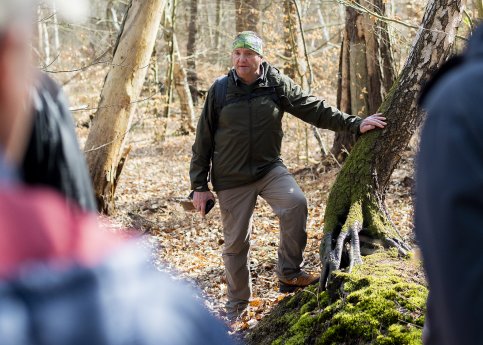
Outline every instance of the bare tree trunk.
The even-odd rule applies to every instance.
[[[481,22],[483,19],[483,0],[473,0],[473,4],[476,10],[477,14],[477,18],[478,22]]]
[[[175,51],[174,44],[174,36],[177,0],[170,0],[170,11],[165,12],[165,21],[164,25],[165,33],[165,38],[168,48],[168,67],[166,71],[166,75],[165,82],[166,88],[164,104],[163,115],[165,119],[163,134],[163,136],[165,135],[167,123],[168,121],[173,91],[173,83]]]
[[[173,73],[174,83],[180,102],[181,112],[181,124],[178,132],[183,135],[195,132],[194,124],[195,120],[195,112],[187,79],[187,75],[186,71],[182,65],[182,63],[177,40],[175,34],[173,38],[174,50],[174,69]]]
[[[218,52],[220,48],[220,36],[222,20],[222,4],[221,0],[216,0],[216,22],[215,41],[215,50]]]
[[[457,28],[461,20],[464,4],[464,0],[430,0],[427,6],[424,17],[408,59],[397,81],[392,88],[380,108],[387,118],[388,126],[383,130],[376,130],[362,136],[357,142],[339,174],[330,192],[324,218],[324,238],[321,244],[320,251],[323,268],[321,282],[324,286],[331,272],[340,268],[342,257],[347,254],[349,270],[355,264],[362,263],[361,250],[377,248],[381,244],[385,247],[396,247],[403,255],[409,248],[403,241],[391,220],[384,204],[385,193],[391,175],[400,159],[400,153],[407,145],[412,135],[423,119],[423,113],[417,107],[417,98],[421,88],[427,79],[448,57],[454,42]]]
[[[53,13],[52,15],[53,23],[54,39],[54,43],[55,53],[57,56],[57,60],[59,60],[60,54],[60,44],[59,29],[57,12],[55,2],[52,2]]]
[[[122,155],[126,137],[129,131],[132,117],[136,108],[136,103],[143,85],[165,3],[165,0],[154,0],[150,1],[132,0],[127,10],[121,33],[114,51],[113,62],[104,83],[98,108],[85,147],[86,157],[93,183],[96,197],[100,211],[110,213],[114,206],[114,194],[125,156]]]
[[[296,14],[296,8],[294,2],[291,0],[284,0],[283,4],[284,22],[284,27],[285,55],[286,59],[284,65],[284,73],[293,79],[295,79],[298,75],[298,57],[300,53],[299,46],[298,31],[297,26],[298,26]]]
[[[44,63],[45,66],[49,66],[51,62],[51,57],[50,42],[48,29],[47,25],[45,21],[43,21],[42,24],[43,41]]]
[[[188,57],[187,62],[187,75],[192,101],[196,106],[198,103],[198,97],[199,95],[197,87],[197,81],[198,79],[196,69],[196,53],[197,32],[198,0],[190,0],[190,19],[188,29],[187,54]],[[214,34],[219,37],[218,31]]]
[[[42,57],[43,51],[43,32],[42,13],[42,9],[40,4],[37,8],[37,25],[36,25],[34,34],[35,34],[34,40],[34,44],[35,60],[37,65],[39,66],[41,65],[43,61]]]
[[[247,31],[253,31],[257,32],[258,25],[260,16],[260,5],[259,0],[235,0],[236,12],[236,32]]]
[[[327,28],[326,22],[323,15],[321,8],[322,8],[322,4],[321,3],[318,9],[317,8],[317,13],[319,18],[319,22],[322,27],[322,31],[323,35],[325,41],[328,42],[330,41],[330,37],[329,32]]]
[[[294,0],[284,0],[283,6],[284,16],[284,27],[285,55],[286,59],[283,72],[293,79],[298,79],[303,88],[307,88],[310,93],[313,75],[306,46],[305,38],[303,32],[302,17],[298,3]],[[319,145],[322,157],[326,156],[327,152],[319,131],[315,126],[310,126],[313,134]],[[309,125],[304,125],[305,145],[305,157],[307,163],[309,156],[308,133]]]
[[[367,14],[362,13],[351,7],[346,7],[346,21],[342,44],[339,70],[338,97],[337,105],[339,109],[345,112],[362,116],[375,113],[381,104],[384,97],[394,81],[395,77],[394,66],[387,26],[384,22],[376,20]],[[337,133],[331,150],[334,156],[341,162],[345,159],[355,142],[355,137],[347,133]],[[381,0],[373,0],[370,4],[364,1],[364,6],[377,13],[386,14],[385,2]]]

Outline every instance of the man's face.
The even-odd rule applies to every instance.
[[[242,80],[247,81],[251,81],[259,75],[260,67],[262,61],[262,57],[252,50],[245,48],[238,48],[233,51],[232,56],[232,62],[237,74]]]
[[[30,32],[27,28],[21,27],[16,27],[9,30],[7,30],[0,35],[0,143],[7,159],[14,164],[18,162],[22,155],[28,133],[30,129],[31,107],[29,94],[32,86],[33,73],[32,68],[30,41]]]

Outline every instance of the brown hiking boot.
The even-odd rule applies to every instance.
[[[303,288],[310,285],[317,283],[321,277],[318,275],[314,275],[301,271],[298,276],[288,280],[283,279],[279,279],[279,284],[280,286],[279,291],[283,293],[292,292],[299,288]]]

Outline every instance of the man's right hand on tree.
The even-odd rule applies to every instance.
[[[205,217],[206,213],[205,207],[208,200],[215,200],[215,196],[214,195],[211,191],[197,192],[195,190],[193,197],[193,204],[196,210],[201,212],[202,217]]]

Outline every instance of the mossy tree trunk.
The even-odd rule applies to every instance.
[[[395,76],[394,65],[387,23],[377,19],[367,13],[363,13],[349,5],[346,9],[345,31],[344,29],[340,58],[337,103],[338,108],[347,113],[363,116],[376,113],[388,91],[394,83]],[[340,162],[345,159],[356,141],[355,136],[349,133],[341,132],[336,134],[331,152]],[[371,11],[382,15],[386,15],[386,5],[384,0],[371,0],[370,2],[364,1],[363,5]]]
[[[385,129],[372,131],[362,136],[357,142],[331,189],[325,213],[324,237],[320,247],[322,266],[321,284],[324,288],[328,278],[333,271],[345,266],[350,268],[354,265],[362,262],[361,249],[372,249],[376,246],[395,247],[403,254],[409,250],[391,220],[384,204],[385,191],[392,173],[400,159],[400,154],[407,145],[413,133],[423,119],[423,114],[417,107],[417,98],[423,84],[428,78],[447,58],[453,45],[464,6],[464,0],[430,0],[426,8],[422,24],[417,34],[407,61],[400,75],[380,108],[387,118],[388,125]]]

